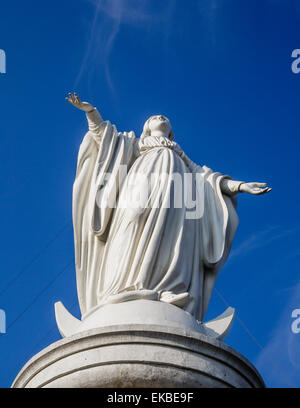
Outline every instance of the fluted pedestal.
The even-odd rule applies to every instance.
[[[56,342],[43,350],[32,358],[21,371],[13,384],[13,388],[90,387],[117,387],[144,388],[155,387],[164,388],[201,387],[236,387],[257,388],[264,387],[263,380],[251,363],[236,351],[223,343],[195,331],[158,325],[136,324],[125,324],[98,328],[81,332]]]

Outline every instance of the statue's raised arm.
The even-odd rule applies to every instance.
[[[86,113],[88,124],[88,130],[81,143],[78,155],[76,175],[73,187],[73,217],[78,294],[81,310],[83,314],[98,304],[99,283],[103,277],[99,275],[101,262],[103,257],[103,244],[106,240],[118,194],[125,176],[122,171],[125,165],[128,170],[135,158],[135,136],[133,132],[119,132],[111,122],[103,119],[97,109],[87,102],[82,102],[78,95],[70,93],[66,99],[70,104]]]
[[[97,145],[99,146],[102,139],[104,128],[102,125],[103,123],[103,119],[101,115],[95,107],[93,107],[90,103],[86,102],[82,102],[77,93],[68,93],[69,97],[65,98],[70,104],[86,113],[88,123],[90,132]]]
[[[76,92],[74,95],[72,93],[68,93],[69,97],[64,98],[72,105],[77,108],[86,112],[91,112],[95,109],[94,108],[90,103],[86,102],[82,102]]]

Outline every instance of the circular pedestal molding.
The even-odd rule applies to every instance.
[[[14,388],[49,388],[53,387],[82,388],[92,387],[103,388],[120,388],[124,387],[133,388],[176,388],[193,387],[197,388],[216,387],[258,388],[264,387],[264,383],[260,375],[250,362],[236,351],[223,343],[197,332],[155,325],[150,325],[132,324],[134,325],[120,325],[90,330],[73,335],[50,345],[32,358],[19,373],[12,386]]]

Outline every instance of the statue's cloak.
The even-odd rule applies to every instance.
[[[196,166],[190,162],[176,143],[148,136],[145,140],[136,139],[133,132],[121,133],[108,121],[104,122],[99,120],[95,131],[90,131],[85,135],[79,151],[76,177],[73,190],[73,217],[77,284],[80,307],[83,316],[97,305],[109,302],[109,298],[132,288],[153,290],[159,293],[165,292],[176,295],[188,292],[189,298],[183,308],[191,313],[199,320],[203,320],[212,292],[218,272],[228,256],[238,223],[238,218],[235,210],[236,199],[223,194],[219,184],[225,176],[214,172],[205,166]],[[197,184],[198,191],[197,202],[201,214],[194,219],[186,205],[176,208],[174,204],[174,177],[192,172],[201,182]],[[129,191],[131,195],[147,193],[143,208],[123,206]],[[148,177],[152,174],[165,174],[164,178],[154,177],[153,183],[146,183],[142,175]]]

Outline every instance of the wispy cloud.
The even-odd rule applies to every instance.
[[[199,17],[201,17],[201,26],[203,27],[203,31],[211,46],[216,46],[216,38],[218,26],[218,18],[219,12],[223,6],[224,0],[198,0],[197,5],[198,9]]]
[[[251,251],[255,249],[264,247],[269,245],[275,241],[280,240],[289,236],[299,231],[299,227],[295,227],[288,229],[283,229],[279,226],[269,226],[266,228],[251,235],[249,238],[244,241],[237,247],[231,251],[230,259],[231,261],[235,258],[246,254]]]
[[[268,379],[269,386],[276,387],[300,387],[300,333],[296,334],[292,332],[291,327],[292,321],[291,314],[293,310],[300,307],[300,281],[296,286],[291,289],[291,294],[289,302],[285,307],[282,314],[277,321],[277,324],[271,336],[271,340],[259,355],[255,363],[256,367],[260,370],[263,376]]]
[[[168,37],[168,28],[174,2],[168,0],[159,6],[156,13],[149,12],[149,2],[146,0],[85,0],[93,9],[94,17],[90,29],[90,34],[84,57],[74,84],[74,89],[78,85],[85,71],[88,66],[90,71],[97,67],[102,66],[110,89],[114,91],[113,81],[110,73],[109,58],[114,46],[115,40],[119,32],[122,25],[133,25],[141,29],[148,30],[151,26],[155,25],[159,27],[162,33],[162,42]]]
[[[113,81],[110,72],[110,66],[109,61],[111,53],[114,47],[115,41],[123,25],[128,25],[133,26],[146,33],[153,33],[153,30],[157,30],[160,34],[161,44],[167,50],[172,30],[180,30],[180,13],[178,12],[179,2],[172,0],[165,0],[157,3],[157,7],[153,8],[153,3],[146,0],[85,0],[88,6],[92,7],[93,17],[92,21],[88,29],[90,34],[84,57],[75,81],[74,88],[76,88],[88,68],[90,75],[93,70],[102,68],[111,91],[114,91]],[[216,30],[218,26],[217,17],[220,10],[223,6],[224,0],[196,0],[195,5],[194,12],[198,14],[203,39],[212,46],[215,42]],[[186,35],[186,32],[179,35]]]
[[[92,23],[90,31],[90,36],[86,51],[81,65],[77,76],[75,81],[74,88],[76,88],[80,80],[85,68],[87,64],[88,58],[91,52],[92,45],[93,41],[92,40],[95,32],[100,8],[98,7],[100,6],[96,6],[94,13],[94,17]]]

